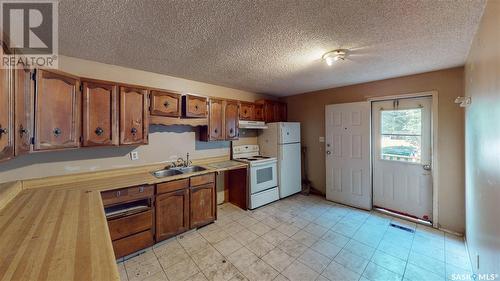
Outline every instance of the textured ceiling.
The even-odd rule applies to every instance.
[[[332,0],[328,1],[278,0],[211,0],[199,1],[177,0],[158,1],[134,0],[61,0],[59,6],[59,26],[60,54],[133,68],[255,92],[282,96],[458,66],[464,62],[485,4],[485,0]],[[347,60],[329,67],[320,60],[323,53],[338,48],[348,48],[353,53]]]

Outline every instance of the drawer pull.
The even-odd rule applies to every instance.
[[[116,193],[116,197],[120,197],[121,195],[121,191],[117,191]]]
[[[142,192],[140,193],[144,192],[144,187],[142,186],[140,187],[139,188],[139,192]]]

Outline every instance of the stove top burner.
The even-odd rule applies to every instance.
[[[236,160],[255,161],[267,159],[269,159],[272,157],[262,156],[252,156],[250,157],[244,157],[236,158]]]

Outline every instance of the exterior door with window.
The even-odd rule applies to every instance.
[[[432,198],[433,190],[432,183],[431,118],[432,97],[415,98],[384,101],[372,103],[373,145],[373,207],[378,207],[426,220],[432,221]]]

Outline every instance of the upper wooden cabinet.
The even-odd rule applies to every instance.
[[[254,104],[254,121],[264,121],[264,114],[263,105],[261,104]]]
[[[174,117],[181,117],[181,110],[182,106],[181,101],[181,95],[174,93],[152,90],[151,93],[151,102],[150,111],[151,115],[163,116]]]
[[[244,102],[240,102],[240,106],[239,119],[242,120],[254,120],[255,118],[255,105],[254,103]]]
[[[14,136],[13,132],[14,122],[14,103],[13,84],[14,78],[12,69],[8,69],[0,68],[0,160],[6,160],[12,158],[14,155]],[[0,40],[0,56],[8,51]]]
[[[263,111],[264,121],[267,122],[286,122],[287,120],[287,107],[286,103],[270,100],[259,100],[255,102],[263,105]]]
[[[218,140],[224,140],[224,132],[223,128],[224,124],[224,109],[223,100],[219,99],[213,99],[211,98],[209,102],[209,106],[208,135],[207,140],[215,141]]]
[[[15,145],[15,155],[21,155],[30,152],[31,148],[31,139],[33,135],[33,102],[34,84],[31,78],[32,72],[26,68],[20,68],[15,70],[15,114],[15,127],[14,131]]]
[[[225,101],[224,112],[224,119],[225,135],[225,139],[228,140],[234,140],[239,138],[239,123],[238,125],[239,117],[239,105],[237,101],[233,101],[227,100]]]
[[[184,117],[199,118],[203,118],[207,117],[208,113],[207,104],[207,99],[208,98],[199,96],[191,95],[187,94],[187,95],[182,96],[183,105],[182,109]]]
[[[80,127],[81,123],[80,114],[80,106],[81,96],[78,78],[68,75],[46,70],[37,70],[36,79],[35,116],[34,150],[41,151],[46,150],[68,148],[76,148],[80,146]]]
[[[148,143],[148,129],[149,125],[148,120],[148,91],[144,89],[121,86],[120,89],[120,144],[129,145],[136,144],[136,145]]]
[[[118,132],[118,120],[117,87],[115,84],[98,81],[82,80],[82,111],[83,121],[82,125],[83,131],[83,135],[82,146],[101,146],[118,145],[119,141]]]

